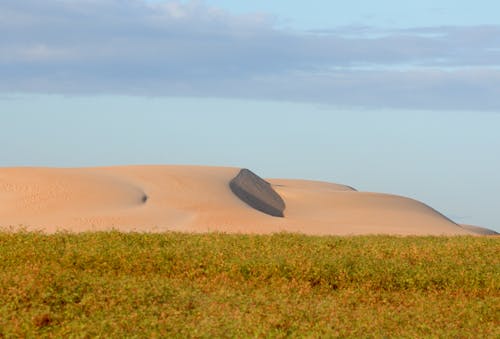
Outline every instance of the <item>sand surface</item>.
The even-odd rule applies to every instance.
[[[265,234],[284,231],[318,235],[379,234],[410,235],[456,235],[477,234],[473,228],[463,228],[423,203],[399,196],[375,193],[359,192],[348,186],[338,184],[301,180],[268,179],[274,189],[283,199],[286,205],[284,218],[274,217],[263,213],[247,205],[230,190],[229,183],[239,172],[239,168],[188,166],[124,166],[114,167],[65,169],[57,168],[0,168],[0,227],[17,229],[20,225],[28,230],[38,230],[49,233],[63,230],[73,232],[91,231],[116,229],[122,231],[157,232],[172,231],[195,232],[261,233]]]

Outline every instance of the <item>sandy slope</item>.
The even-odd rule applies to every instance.
[[[282,231],[299,232],[310,234],[390,234],[407,235],[412,234],[457,235],[475,233],[470,229],[464,229],[426,205],[404,197],[374,193],[358,192],[348,186],[312,181],[271,179],[274,188],[286,202],[285,218],[272,217],[251,208],[235,196],[227,183],[240,172],[237,168],[185,166],[129,166],[121,167],[65,169],[43,168],[0,168],[0,227],[24,225],[29,230],[42,230],[50,233],[59,230],[79,231],[116,229],[126,231],[152,231],[159,232],[168,230],[194,232],[219,231],[223,232],[270,233]]]

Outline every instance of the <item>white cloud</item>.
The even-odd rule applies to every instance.
[[[458,27],[434,27],[387,31],[368,27],[344,27],[322,32],[294,32],[275,29],[271,15],[253,14],[236,16],[198,1],[164,1],[153,3],[137,0],[45,0],[3,0],[0,5],[0,31],[9,33],[0,36],[0,90],[4,92],[103,93],[146,95],[184,95],[261,98],[281,100],[313,101],[348,106],[447,109],[476,109],[499,110],[498,89],[500,85],[500,26]]]

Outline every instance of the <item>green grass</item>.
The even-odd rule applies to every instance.
[[[0,337],[166,337],[388,337],[479,337],[500,338],[500,239],[483,237],[400,237],[378,236],[348,237],[313,237],[285,234],[261,236],[211,234],[206,235],[168,234],[127,234],[113,232],[97,233],[44,235],[35,233],[0,233]]]

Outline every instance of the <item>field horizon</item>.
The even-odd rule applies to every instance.
[[[34,336],[57,337],[73,335],[84,336],[215,337],[308,337],[329,336],[356,337],[369,335],[375,337],[420,337],[493,338],[499,336],[500,270],[498,237],[464,236],[457,237],[337,236],[309,236],[292,234],[250,235],[165,233],[161,234],[108,232],[58,233],[50,235],[34,232],[0,233],[0,337]]]

